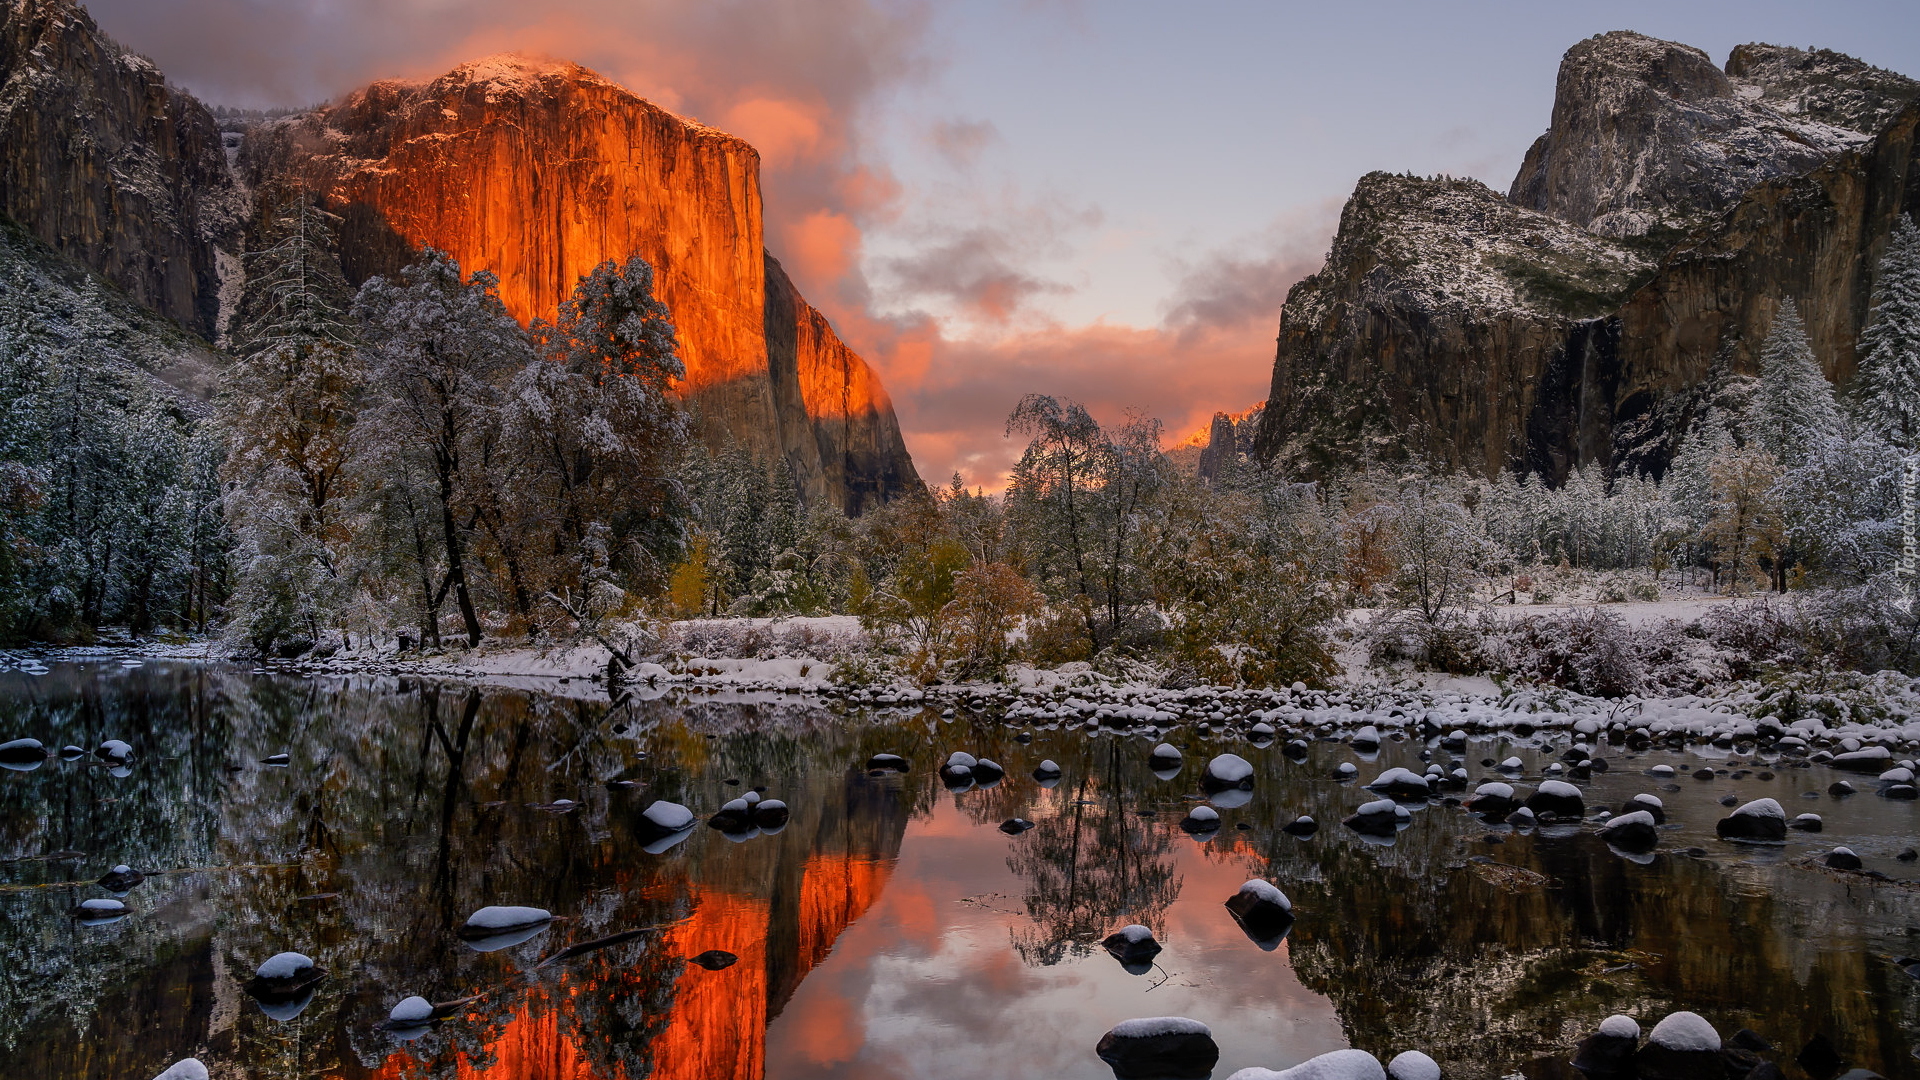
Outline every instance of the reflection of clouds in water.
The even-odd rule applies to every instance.
[[[1133,977],[1100,950],[1045,967],[1022,964],[1009,944],[1014,933],[1033,927],[1026,915],[1012,911],[1026,884],[1006,868],[1007,854],[1033,836],[1012,839],[972,823],[946,799],[928,819],[910,825],[890,887],[865,917],[842,934],[831,956],[812,972],[768,1033],[768,1077],[942,1076],[960,1078],[1017,1075],[1104,1078],[1112,1075],[1091,1049],[1111,1024],[1137,1015],[1190,1015],[1211,1025],[1223,1051],[1221,1073],[1250,1064],[1285,1066],[1346,1044],[1330,1003],[1299,984],[1282,951],[1267,955],[1246,939],[1222,905],[1249,876],[1250,852],[1214,859],[1189,844],[1170,848],[1175,874],[1183,880],[1178,897],[1164,913],[1168,945],[1152,975]],[[861,1045],[822,1046],[827,1030],[865,1038]],[[1010,898],[992,905],[959,901],[991,894]]]

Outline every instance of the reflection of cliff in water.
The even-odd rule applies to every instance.
[[[88,882],[115,862],[196,872],[156,875],[127,898],[136,915],[109,928],[78,929],[65,912],[98,889],[83,885],[6,894],[0,953],[10,977],[0,980],[0,1039],[23,1076],[149,1076],[194,1047],[262,1077],[309,1075],[440,1077],[483,1075],[758,1077],[764,1070],[765,1027],[840,933],[878,897],[922,787],[863,773],[872,730],[827,718],[774,717],[748,706],[708,707],[695,722],[661,703],[617,709],[515,693],[469,692],[393,682],[323,684],[159,667],[110,676],[60,669],[0,703],[6,728],[57,745],[121,737],[135,744],[137,765],[126,779],[57,761],[0,785],[0,844],[15,858],[71,847],[88,855],[72,863],[15,862],[8,883]],[[784,831],[735,845],[705,827],[667,856],[646,856],[632,830],[640,809],[657,796],[708,809],[758,783],[793,809]],[[331,973],[312,1005],[290,1023],[270,1022],[236,985],[264,958],[285,948],[307,952]],[[564,917],[531,944],[499,953],[472,953],[450,933],[469,912],[492,903],[538,905]],[[418,1042],[395,1044],[378,1027],[393,1003],[413,993],[438,1001],[477,998]],[[567,945],[642,928],[648,932],[607,949],[531,971],[535,961]],[[708,948],[736,953],[739,963],[714,973],[683,962]],[[567,814],[532,808],[563,797],[582,804]],[[260,768],[260,758],[289,751],[290,769]]]
[[[1920,1011],[1868,928],[1920,927],[1920,892],[1839,880],[1801,867],[1718,864],[1665,848],[1645,867],[1614,854],[1591,832],[1559,837],[1513,836],[1502,846],[1456,840],[1458,811],[1435,807],[1420,812],[1392,848],[1363,845],[1341,835],[1303,845],[1279,835],[1269,847],[1271,877],[1283,883],[1303,913],[1290,938],[1291,958],[1303,983],[1334,1000],[1352,1045],[1384,1055],[1415,1047],[1432,1055],[1450,1076],[1507,1075],[1522,1065],[1530,1075],[1578,1076],[1561,1065],[1576,1042],[1614,1012],[1639,1016],[1643,1027],[1679,1008],[1702,1013],[1725,1035],[1750,1026],[1779,1047],[1785,1063],[1816,1033],[1824,1033],[1852,1060],[1891,1077],[1909,1076]],[[1551,880],[1474,865],[1478,853]],[[1905,1011],[1879,1006],[1905,998]]]

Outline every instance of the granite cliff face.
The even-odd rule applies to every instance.
[[[214,117],[193,97],[168,85],[152,62],[125,50],[100,33],[90,17],[67,0],[0,0],[0,211],[57,251],[106,277],[135,300],[210,339],[216,330],[219,288],[216,242],[233,236],[244,217],[243,202],[235,195]]]
[[[1920,83],[1834,53],[1749,44],[1735,50],[1724,73],[1688,47],[1617,31],[1575,45],[1561,64],[1551,129],[1532,146],[1505,200],[1476,182],[1372,175],[1362,179],[1346,209],[1324,269],[1294,287],[1285,303],[1270,399],[1254,448],[1260,457],[1308,472],[1367,453],[1390,458],[1413,454],[1483,472],[1520,467],[1556,482],[1589,461],[1658,471],[1688,417],[1690,396],[1717,354],[1747,372],[1782,299],[1798,303],[1829,376],[1843,382],[1854,374],[1854,344],[1866,318],[1873,268],[1896,216],[1920,209],[1913,159]]]
[[[850,510],[920,487],[887,398],[870,369],[797,294],[764,248],[758,154],[741,139],[668,113],[579,65],[506,56],[461,66],[429,83],[378,82],[323,110],[261,125],[249,133],[240,151],[248,181],[263,192],[295,186],[324,195],[346,221],[341,231],[342,265],[352,281],[398,271],[422,245],[448,250],[467,269],[497,273],[506,306],[524,321],[550,316],[581,277],[605,259],[641,255],[656,267],[659,295],[672,309],[687,370],[685,388],[712,446],[735,440],[765,455],[784,455],[810,498],[825,498]]]

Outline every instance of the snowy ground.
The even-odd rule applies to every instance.
[[[1612,700],[1587,697],[1560,689],[1503,687],[1486,676],[1454,676],[1368,666],[1363,643],[1348,643],[1340,656],[1343,672],[1329,689],[1238,690],[1218,687],[1164,688],[1151,668],[1115,675],[1078,662],[1047,669],[1015,664],[1001,681],[919,686],[898,680],[867,684],[842,674],[835,659],[857,650],[865,637],[856,618],[838,616],[818,618],[697,620],[673,625],[668,638],[686,644],[740,640],[749,630],[762,645],[755,658],[675,654],[663,662],[645,662],[622,674],[618,691],[647,699],[680,693],[711,701],[817,701],[832,707],[984,714],[1027,725],[1141,728],[1203,723],[1232,728],[1266,721],[1282,731],[1376,726],[1381,730],[1432,728],[1571,727],[1586,733],[1619,727],[1704,737],[1750,735],[1768,717],[1807,740],[1857,737],[1920,745],[1920,680],[1897,675],[1851,676],[1830,687],[1795,686],[1792,708],[1782,709],[1785,689],[1735,682],[1702,694]],[[426,655],[360,648],[313,660],[269,663],[261,668],[320,676],[366,674],[419,677],[608,701],[609,650],[594,642],[537,647],[490,642],[472,651]],[[1713,596],[1604,605],[1634,626],[1693,620],[1715,606],[1735,602]],[[223,659],[219,645],[195,643],[67,650],[51,656]],[[1500,614],[1552,613],[1582,604],[1502,606]],[[1372,614],[1358,611],[1349,617],[1358,629]],[[21,658],[17,665],[29,671],[36,660]]]

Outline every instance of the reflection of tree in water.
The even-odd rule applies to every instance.
[[[1023,899],[1033,927],[1013,932],[1013,945],[1025,963],[1050,966],[1069,956],[1085,956],[1119,923],[1138,922],[1164,933],[1164,914],[1179,894],[1182,880],[1175,875],[1173,853],[1175,835],[1165,824],[1131,813],[1124,804],[1123,793],[1140,789],[1140,778],[1128,774],[1145,772],[1144,761],[1133,761],[1120,741],[1109,739],[1086,751],[1076,762],[1077,785],[1054,789],[1047,812],[1036,811],[1036,827],[1024,835],[1007,859],[1008,868],[1027,882]]]

